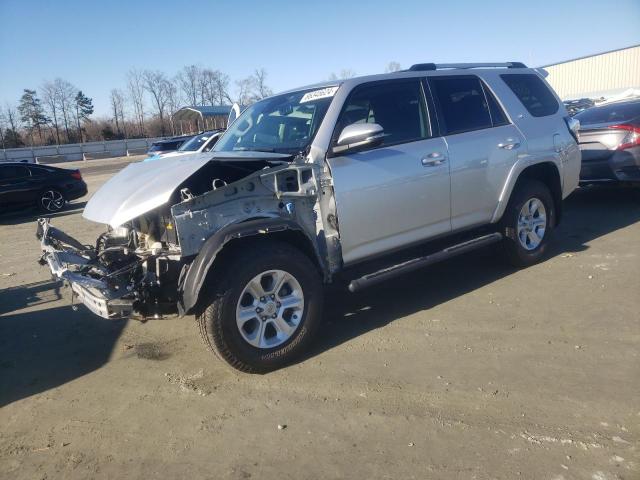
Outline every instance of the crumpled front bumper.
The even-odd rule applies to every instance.
[[[59,230],[51,226],[48,219],[40,218],[38,222],[36,237],[40,239],[41,247],[43,253],[39,263],[48,266],[54,279],[66,282],[72,290],[72,302],[75,297],[91,311],[102,318],[111,319],[129,318],[134,314],[134,299],[122,298],[131,294],[125,289],[117,290],[113,288],[105,281],[78,270],[85,269],[93,265],[99,270],[95,256],[95,251]]]

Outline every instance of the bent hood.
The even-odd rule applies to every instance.
[[[130,220],[135,218],[168,202],[172,194],[179,185],[210,161],[211,155],[198,155],[162,158],[151,162],[132,163],[108,180],[91,198],[84,209],[83,217],[89,220],[110,225],[115,228]]]
[[[160,158],[151,162],[132,163],[108,180],[91,198],[84,209],[83,216],[88,220],[109,225],[115,229],[124,223],[161,206],[168,202],[173,192],[186,180],[210,161],[249,161],[262,160],[280,163],[284,160],[290,159],[292,155],[258,152],[222,152],[216,153],[198,153]]]

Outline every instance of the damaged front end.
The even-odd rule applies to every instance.
[[[99,236],[95,245],[85,245],[50,225],[48,219],[38,219],[38,234],[43,252],[41,263],[48,265],[53,275],[69,284],[74,297],[99,316],[110,319],[125,318],[151,319],[192,312],[208,272],[215,258],[226,243],[247,236],[294,230],[304,239],[326,276],[338,266],[337,226],[323,224],[321,211],[333,205],[331,183],[322,167],[292,156],[245,152],[187,159],[161,159],[155,162],[130,165],[111,179],[92,197],[83,214],[86,219],[108,224],[108,231]]]
[[[174,270],[180,257],[176,250],[164,247],[159,241],[151,250],[139,244],[142,237],[129,227],[123,226],[106,232],[99,236],[95,246],[82,244],[74,238],[51,226],[48,219],[39,219],[37,233],[43,253],[39,263],[48,265],[54,278],[65,281],[71,288],[72,304],[76,299],[94,313],[106,319],[135,318],[159,318],[175,312],[176,295],[171,283],[178,272]]]

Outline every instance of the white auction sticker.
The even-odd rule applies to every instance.
[[[313,91],[307,93],[301,98],[300,103],[303,103],[320,99],[334,96],[339,87],[335,86],[333,87],[329,87]]]

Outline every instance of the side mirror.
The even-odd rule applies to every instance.
[[[341,132],[336,145],[332,150],[332,154],[343,154],[364,148],[374,147],[380,145],[384,138],[384,130],[381,125],[374,123],[357,123],[346,126]]]

